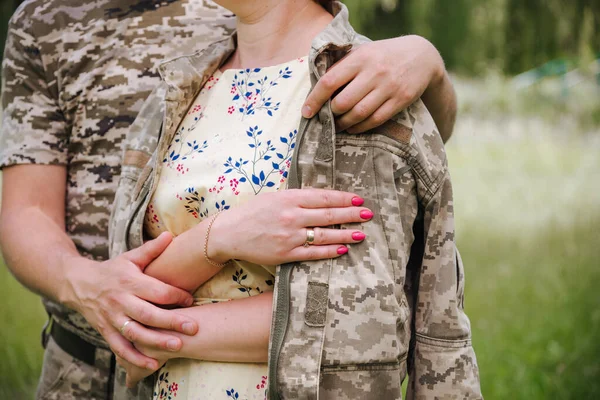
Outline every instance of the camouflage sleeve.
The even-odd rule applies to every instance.
[[[415,229],[416,241],[411,258],[415,261],[414,276],[414,293],[410,296],[413,300],[414,330],[409,363],[409,371],[408,399],[481,399],[478,368],[474,351],[471,345],[470,323],[463,309],[464,279],[463,265],[455,245],[454,234],[452,191],[449,175],[444,167],[437,191],[423,209],[423,218]]]
[[[12,18],[9,24],[2,68],[2,125],[0,131],[0,168],[16,164],[67,164],[68,131],[58,102],[58,95],[56,81],[52,74],[48,73],[43,63],[41,50],[34,35],[30,34],[27,29],[32,23],[21,7]]]

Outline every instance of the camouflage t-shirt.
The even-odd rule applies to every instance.
[[[67,166],[66,229],[81,254],[92,259],[101,260],[108,258],[107,233],[111,206],[117,186],[122,155],[121,145],[143,102],[160,80],[156,67],[164,59],[197,50],[231,33],[236,19],[224,9],[207,0],[96,0],[81,2],[69,0],[28,0],[18,9],[10,22],[2,70],[2,124],[0,138],[0,168],[17,164],[51,164]],[[46,306],[59,322],[97,345],[107,346],[98,333],[88,325],[80,315],[56,303],[45,301]]]

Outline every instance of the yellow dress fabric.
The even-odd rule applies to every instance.
[[[310,88],[307,58],[302,58],[276,66],[248,69],[232,69],[215,73],[200,92],[181,123],[164,159],[158,185],[146,213],[145,230],[152,238],[167,230],[177,236],[218,212],[246,202],[253,196],[285,188],[303,103]],[[159,372],[159,378],[155,387],[154,399],[232,399],[245,400],[266,398],[267,378],[267,364],[228,363],[183,359],[169,360]],[[236,261],[231,263],[195,291],[196,305],[244,298],[273,290],[275,267]],[[239,324],[249,324],[253,321],[238,321]]]

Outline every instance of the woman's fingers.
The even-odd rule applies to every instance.
[[[369,221],[374,215],[372,211],[367,208],[361,207],[346,207],[342,208],[331,208],[311,209],[303,210],[298,219],[298,222],[303,226],[309,227],[338,225],[350,223],[359,223]]]
[[[362,231],[345,229],[337,229],[319,228],[317,227],[312,229],[314,230],[315,237],[312,245],[318,246],[335,244],[340,245],[362,242],[366,236]],[[301,245],[305,243],[306,239],[306,233],[300,234],[303,238]]]
[[[355,194],[347,192],[324,189],[292,189],[284,192],[293,201],[299,206],[303,208],[318,208],[341,207],[359,206],[365,203],[363,199]]]
[[[335,245],[324,245],[320,246],[316,245],[306,246],[308,247],[301,246],[294,249],[289,253],[290,258],[290,262],[299,261],[318,260],[336,258],[348,253],[348,248],[343,245],[333,244]]]

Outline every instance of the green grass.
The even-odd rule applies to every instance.
[[[488,399],[600,399],[600,203],[600,132],[587,123],[579,124],[571,118],[550,117],[547,110],[536,116],[515,113],[508,117],[499,109],[484,112],[485,106],[462,116],[448,150],[455,191],[458,243],[467,269],[466,308],[472,323],[474,344],[478,358],[484,395]],[[4,268],[0,268],[0,291],[4,299],[0,314],[0,399],[32,398],[41,361],[39,330],[44,320],[44,313],[37,298],[22,289]],[[469,100],[469,87],[459,83],[458,90]]]
[[[4,266],[0,264],[0,292],[2,296],[2,306],[0,310],[0,361],[0,399],[32,399],[35,392],[43,355],[40,340],[40,331],[45,319],[45,312],[38,297],[27,291],[19,285]]]

